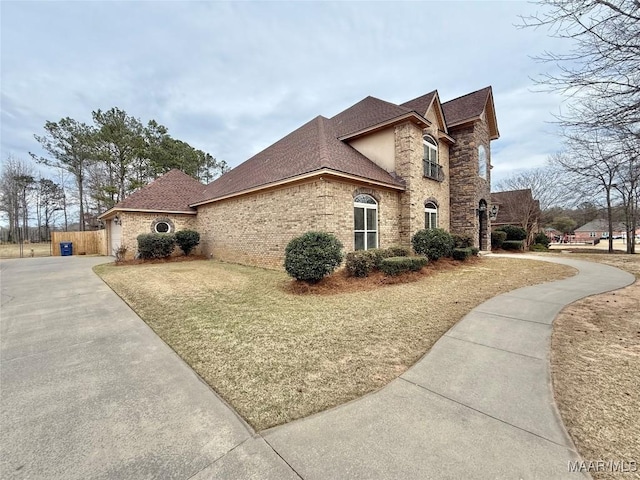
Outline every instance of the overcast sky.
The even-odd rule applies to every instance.
[[[534,12],[536,7],[524,2],[296,2],[85,1],[47,2],[1,1],[1,156],[28,159],[28,151],[42,153],[32,135],[44,133],[44,123],[68,116],[90,124],[92,110],[118,107],[146,122],[153,118],[168,128],[170,134],[235,166],[318,115],[332,116],[369,95],[399,104],[437,88],[443,102],[491,84],[493,90],[501,139],[492,142],[493,184],[516,169],[542,165],[549,154],[560,148],[551,123],[561,107],[561,98],[547,93],[534,93],[532,80],[550,67],[532,61],[531,56],[565,47],[542,30],[517,30],[518,16]]]

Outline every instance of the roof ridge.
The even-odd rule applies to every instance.
[[[477,90],[454,98],[445,102],[442,102],[443,105],[463,98],[469,96],[476,94],[480,92],[485,89],[491,91],[492,89],[491,85],[484,87]]]

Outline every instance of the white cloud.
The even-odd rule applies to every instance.
[[[553,119],[548,112],[557,110],[558,98],[530,92],[531,79],[542,69],[528,57],[554,45],[542,32],[516,30],[517,15],[531,7],[521,2],[339,2],[2,2],[2,156],[39,150],[32,134],[41,133],[44,122],[68,116],[88,122],[92,110],[117,106],[144,121],[155,119],[168,127],[171,135],[236,165],[317,115],[331,116],[368,95],[399,103],[437,88],[443,101],[492,84],[502,138],[494,145],[494,176],[539,162],[558,145],[545,121]]]

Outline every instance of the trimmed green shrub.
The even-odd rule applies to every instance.
[[[426,256],[430,260],[435,261],[442,257],[446,257],[450,256],[454,247],[454,241],[452,236],[446,231],[437,227],[436,229],[424,229],[417,232],[412,238],[413,249],[417,254]]]
[[[455,248],[452,253],[452,257],[456,260],[463,261],[467,260],[472,254],[472,252],[471,248]]]
[[[184,253],[187,257],[193,249],[199,244],[200,240],[200,235],[197,231],[191,230],[182,230],[175,233],[175,237],[176,243]]]
[[[376,266],[376,256],[369,251],[359,250],[360,251],[350,252],[346,255],[346,268],[350,276],[359,277],[366,277]]]
[[[499,249],[497,248],[501,248],[505,240],[506,242],[507,237],[507,233],[503,231],[499,230],[496,230],[491,233],[491,242],[492,248]]]
[[[477,256],[479,254],[480,250],[478,247],[471,247],[471,251],[473,256]]]
[[[420,257],[403,256],[399,257],[391,257],[383,259],[380,266],[380,270],[387,275],[394,276],[410,271],[418,271],[428,263],[427,257]]]
[[[524,241],[508,240],[503,242],[502,247],[505,250],[523,250],[524,246]]]
[[[162,233],[151,233],[147,234],[142,234],[137,237],[138,249],[138,253],[141,259],[165,258],[171,255],[175,247],[175,238],[174,234]]]
[[[539,243],[534,243],[536,244],[533,244],[529,247],[530,251],[545,252],[549,250],[548,247],[543,244]]]
[[[386,249],[386,251],[390,254],[387,256],[392,257],[405,257],[410,255],[410,249],[405,247],[395,246],[393,246]]]
[[[350,276],[361,277],[367,277],[369,273],[375,269],[379,269],[382,261],[386,258],[393,257],[401,257],[409,255],[409,249],[402,247],[391,247],[386,249],[376,249],[362,250],[351,252],[346,255],[346,268]]]
[[[504,231],[507,235],[506,241],[511,241],[526,240],[527,236],[527,233],[525,229],[519,226],[511,225],[505,225],[497,228],[496,231]]]
[[[534,239],[533,243],[535,244],[539,244],[543,245],[547,247],[550,245],[550,241],[546,234],[542,232],[538,232],[534,237]]]
[[[473,247],[473,240],[471,236],[465,235],[459,235],[456,234],[452,235],[454,242],[454,248],[469,248]]]
[[[336,269],[343,261],[342,244],[334,235],[324,232],[315,232],[311,231],[291,240],[285,250],[285,269],[289,275],[296,279],[310,283],[316,283]]]

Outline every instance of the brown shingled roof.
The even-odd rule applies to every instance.
[[[173,169],[152,182],[124,199],[106,213],[118,210],[143,210],[192,213],[196,211],[189,206],[193,198],[199,196],[205,188],[203,184],[192,177],[176,169]]]
[[[200,196],[194,198],[190,204],[195,205],[256,188],[293,178],[316,171],[327,169],[395,186],[402,187],[402,183],[387,172],[347,144],[337,139],[337,134],[332,120],[319,116],[309,122],[209,184]]]
[[[482,89],[457,98],[444,103],[442,105],[446,121],[449,126],[479,117],[484,110],[491,91],[491,87],[486,87]]]
[[[371,96],[366,97],[366,98],[331,118],[331,121],[334,126],[338,137],[346,136],[404,115],[410,114],[413,110],[411,109],[378,99]]]
[[[431,92],[406,102],[401,104],[400,106],[407,108],[416,112],[419,114],[424,116],[426,113],[437,93],[437,91],[435,90]]]

